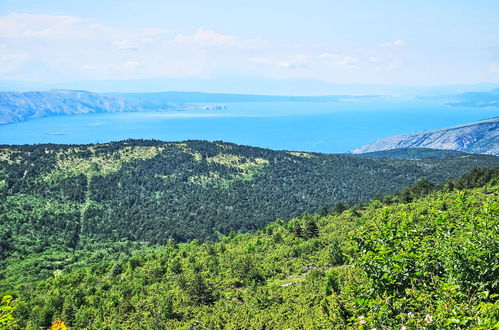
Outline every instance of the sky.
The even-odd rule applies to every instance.
[[[341,84],[357,83],[407,85],[472,84],[485,82],[499,83],[499,0],[430,0],[406,1],[370,0],[248,1],[194,0],[172,1],[56,0],[46,1],[0,0],[0,80],[17,80],[47,82],[146,79],[162,77],[188,79],[214,79],[219,78],[312,79]]]

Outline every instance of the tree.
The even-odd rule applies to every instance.
[[[303,231],[302,227],[300,223],[296,222],[294,225],[293,230],[294,235],[299,238],[303,238]]]
[[[168,292],[169,293],[159,295],[157,299],[154,303],[155,310],[154,315],[155,319],[161,324],[164,324],[174,317],[174,310],[173,297],[172,293]]]
[[[336,204],[333,210],[333,213],[338,215],[343,213],[344,211],[348,209],[348,208],[344,203],[340,202]]]
[[[405,188],[399,195],[401,201],[406,203],[411,202],[415,199],[424,196],[428,194],[436,189],[436,185],[427,179],[426,178],[422,178],[412,185]]]
[[[191,301],[195,305],[205,305],[213,303],[215,300],[211,286],[206,282],[202,274],[196,273],[198,274],[193,275],[188,285],[187,289],[187,293]]]
[[[252,257],[247,255],[242,257],[235,261],[234,267],[234,275],[244,281],[247,286],[254,283],[261,283],[265,281],[264,277],[260,273],[255,261]]]
[[[338,239],[334,238],[332,241],[329,254],[329,261],[330,265],[334,266],[341,265],[344,261],[343,252],[342,248]]]
[[[337,274],[333,271],[332,271],[327,274],[325,279],[324,282],[324,292],[326,296],[330,295],[334,292],[338,293],[340,289],[340,286]]]
[[[319,237],[319,230],[315,220],[311,218],[310,218],[306,221],[305,225],[305,229],[304,236],[307,238]]]

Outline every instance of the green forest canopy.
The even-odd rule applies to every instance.
[[[45,280],[20,283],[7,292],[17,298],[14,314],[18,327],[25,328],[49,327],[58,317],[74,328],[118,329],[223,328],[241,329],[270,328],[340,328],[345,327],[411,329],[456,328],[494,328],[499,320],[498,283],[499,172],[497,168],[493,170],[475,170],[455,181],[449,181],[437,187],[425,179],[392,195],[328,215],[306,215],[287,221],[280,220],[269,224],[253,233],[230,234],[213,243],[190,242],[178,244],[173,241],[155,249],[147,248],[132,256],[118,253],[125,250],[119,243],[114,247],[119,259],[98,260],[90,256],[80,256],[80,267],[64,269]]]
[[[468,155],[437,159],[365,159],[346,156],[299,152],[275,151],[220,142],[192,141],[169,143],[157,141],[130,140],[99,145],[66,145],[0,146],[0,290],[2,278],[23,283],[36,279],[47,278],[60,271],[79,267],[81,259],[98,261],[104,258],[118,259],[131,253],[166,244],[171,238],[178,242],[193,240],[214,241],[230,233],[255,231],[275,219],[289,219],[308,213],[328,214],[328,210],[337,211],[378,196],[395,192],[423,177],[440,184],[448,177],[456,177],[476,167],[493,167],[499,165],[499,157],[480,155]]]

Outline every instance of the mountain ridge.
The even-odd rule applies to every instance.
[[[455,157],[462,156],[460,157],[466,156],[470,154],[464,152],[453,150],[434,149],[428,148],[398,148],[394,149],[384,150],[364,153],[354,154],[346,154],[352,156],[369,158],[410,159],[442,158]]]
[[[226,234],[231,231],[252,231],[277,218],[290,218],[308,212],[318,212],[323,208],[333,208],[336,203],[353,204],[396,191],[424,177],[440,184],[449,177],[456,177],[474,168],[499,166],[499,157],[484,155],[470,155],[439,159],[376,159],[317,153],[278,151],[229,143],[200,141],[170,142],[139,140],[127,140],[113,143],[86,145],[47,145],[0,146],[0,194],[2,198],[0,213],[7,214],[19,204],[40,208],[48,201],[59,206],[46,212],[66,225],[66,234],[59,233],[62,238],[73,235],[101,240],[118,239],[164,243],[171,237],[179,241],[198,239],[212,240],[220,233]],[[26,215],[26,219],[33,219],[33,226],[40,226],[38,220],[43,215]],[[41,239],[36,232],[33,238]]]
[[[172,92],[130,93],[95,93],[83,90],[73,90],[58,89],[47,91],[11,92],[0,92],[0,125],[19,122],[35,118],[60,115],[74,115],[92,113],[115,112],[166,111],[199,110],[213,110],[226,109],[222,103],[229,102],[345,102],[369,98],[379,98],[380,96],[325,95],[321,96],[295,96],[217,93],[189,92]]]
[[[454,94],[473,91],[487,91],[498,87],[497,83],[486,82],[471,84],[444,84],[432,86],[404,85],[357,83],[342,84],[313,79],[300,78],[292,79],[270,79],[251,77],[222,77],[209,79],[197,78],[190,79],[186,78],[178,78],[159,77],[148,79],[126,80],[103,80],[71,81],[52,83],[35,82],[14,80],[0,80],[0,90],[11,90],[20,91],[62,89],[89,90],[101,93],[159,92],[170,90],[180,90],[213,93],[227,92],[232,93],[277,95],[323,95],[327,94],[370,95],[376,94],[409,96],[442,95]]]
[[[90,92],[83,90],[53,90],[51,91],[11,92],[0,92],[0,124],[16,123],[35,118],[59,115],[74,115],[90,113],[115,112],[161,111],[171,111],[201,109],[199,105],[181,104],[170,101],[166,99],[158,100],[144,100]]]
[[[367,145],[352,150],[351,153],[356,154],[401,148],[425,148],[451,150],[455,150],[470,153],[478,153],[495,155],[499,155],[499,116],[487,119],[440,129],[423,131],[393,136],[379,140]]]

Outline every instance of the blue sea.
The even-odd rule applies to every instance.
[[[310,102],[267,102],[225,103],[226,110],[200,110],[160,112],[120,113],[107,113],[48,117],[29,120],[21,123],[0,125],[0,144],[24,144],[53,143],[76,144],[109,142],[130,138],[157,139],[167,141],[178,141],[191,139],[210,140],[219,140],[241,144],[276,149],[308,151],[331,153],[342,153],[379,139],[394,135],[424,130],[441,128],[492,117],[499,115],[498,109],[454,107],[433,101],[391,99],[387,98],[324,103]]]

